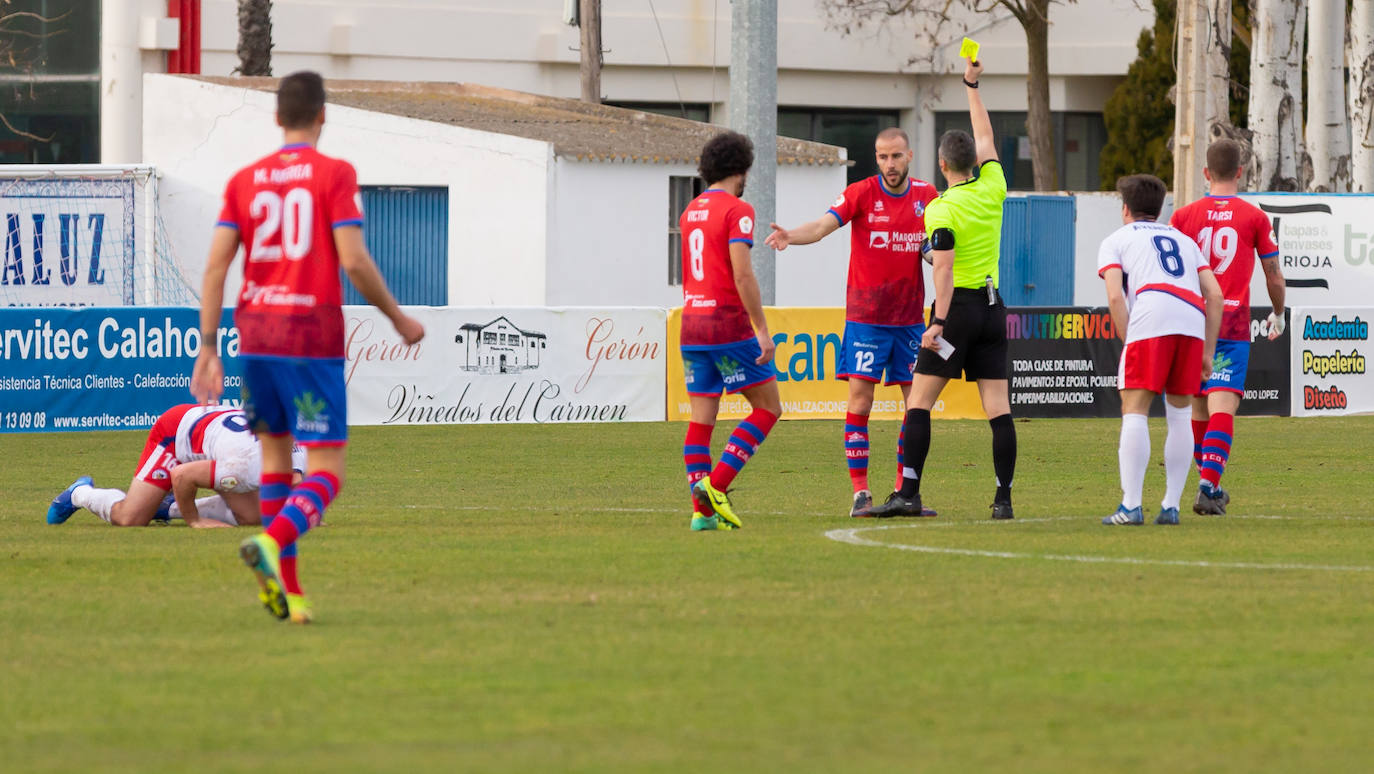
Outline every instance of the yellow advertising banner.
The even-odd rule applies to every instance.
[[[774,369],[778,379],[784,419],[844,419],[847,407],[848,384],[835,378],[841,355],[841,344],[845,321],[843,308],[769,308],[764,309],[776,346]],[[667,385],[667,416],[670,421],[684,421],[690,418],[689,397],[686,392],[682,359],[676,348],[680,333],[681,307],[669,310],[667,338],[669,345]],[[932,413],[932,417],[956,419],[985,418],[975,384],[953,379],[944,390]],[[903,419],[905,412],[900,387],[878,385],[871,415],[874,419]],[[741,395],[727,395],[722,399],[719,417],[723,419],[741,419],[749,414],[748,404]]]

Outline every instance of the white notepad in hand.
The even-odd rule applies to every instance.
[[[954,346],[942,336],[937,335],[935,341],[938,346],[937,353],[943,360],[948,360],[955,350]]]

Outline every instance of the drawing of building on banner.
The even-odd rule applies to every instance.
[[[455,338],[455,342],[464,345],[465,359],[461,369],[486,374],[512,374],[539,368],[542,361],[542,351],[547,347],[547,337],[544,333],[522,330],[503,315],[485,324],[468,323],[463,325]]]

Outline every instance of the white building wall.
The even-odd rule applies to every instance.
[[[668,285],[669,176],[696,176],[696,169],[691,165],[585,162],[560,158],[556,163],[555,210],[548,267],[548,305],[653,305],[672,307],[682,304],[682,288]],[[777,256],[777,304],[783,306],[843,306],[849,240],[845,230],[816,245],[790,249]],[[845,186],[844,166],[782,166],[778,170],[777,209],[781,224],[790,227],[822,215]],[[757,240],[767,235],[767,224],[758,224]]]
[[[547,199],[552,150],[547,143],[332,105],[327,110],[320,151],[352,162],[362,185],[448,186],[450,216],[448,301],[449,305],[544,305],[547,222],[542,208],[530,205]],[[275,98],[271,93],[210,84],[176,76],[148,75],[144,82],[144,159],[161,170],[161,217],[176,256],[189,276],[199,278],[227,180],[234,172],[280,146],[281,132],[274,122]],[[236,295],[242,265],[235,261],[227,301]]]

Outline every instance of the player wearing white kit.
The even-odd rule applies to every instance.
[[[55,498],[47,513],[48,524],[63,524],[78,508],[86,508],[114,526],[145,526],[158,518],[160,507],[169,492],[178,491],[180,505],[170,509],[171,517],[183,517],[190,526],[218,526],[260,522],[257,494],[261,463],[261,448],[249,430],[242,410],[183,403],[164,412],[153,425],[128,490],[95,488],[90,477],[84,475]],[[217,496],[195,500],[194,495],[199,487],[217,490]],[[294,462],[303,468],[303,451]]]
[[[1123,226],[1104,240],[1099,251],[1099,275],[1106,281],[1109,309],[1118,334],[1125,342],[1117,374],[1123,414],[1119,450],[1122,501],[1115,512],[1102,520],[1107,525],[1143,525],[1142,487],[1150,456],[1147,414],[1156,395],[1164,394],[1167,431],[1165,446],[1166,491],[1155,524],[1179,524],[1178,507],[1192,459],[1191,401],[1200,380],[1210,376],[1223,305],[1222,292],[1208,262],[1191,238],[1171,227],[1157,222],[1166,192],[1164,183],[1152,175],[1133,175],[1119,179],[1116,190],[1121,194]]]

